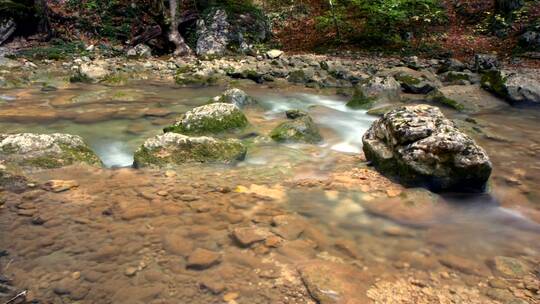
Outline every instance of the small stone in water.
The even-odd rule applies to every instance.
[[[163,190],[159,191],[156,193],[160,196],[167,196],[169,193],[167,191]]]
[[[129,267],[125,270],[124,274],[129,277],[133,276],[137,273],[138,269],[135,267]]]
[[[203,270],[209,268],[214,265],[219,263],[221,258],[220,254],[215,252],[200,248],[198,248],[188,257],[187,266],[189,268],[200,270]]]
[[[235,292],[230,292],[228,293],[223,296],[223,300],[227,302],[233,301],[239,297],[239,294]]]

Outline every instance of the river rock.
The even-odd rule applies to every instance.
[[[246,148],[239,140],[233,139],[221,140],[210,137],[193,137],[171,132],[148,139],[135,153],[134,158],[134,167],[138,168],[150,166],[157,167],[163,167],[192,162],[207,162],[230,163],[239,160],[243,160],[247,152]]]
[[[401,86],[402,90],[407,93],[418,94],[426,94],[432,91],[433,89],[441,87],[442,85],[435,74],[427,70],[415,70],[405,67],[394,67],[396,68],[387,69],[382,71],[378,73],[378,76],[392,76],[398,81]]]
[[[485,54],[478,54],[476,55],[475,56],[475,67],[476,71],[481,72],[490,70],[498,68],[500,64],[496,56],[495,55]]]
[[[387,103],[401,100],[400,99],[401,86],[392,76],[375,76],[370,78],[356,88],[350,101],[348,101],[347,106],[356,109],[366,109],[370,108],[377,103]]]
[[[273,49],[266,52],[266,56],[270,59],[276,59],[282,56],[284,52],[280,50],[274,49]]]
[[[229,103],[234,105],[240,108],[251,105],[255,104],[256,102],[255,100],[242,90],[236,88],[232,88],[227,90],[220,95],[213,98],[212,102],[223,103]]]
[[[421,185],[437,191],[454,190],[472,192],[483,191],[492,169],[491,163],[485,151],[480,147],[469,137],[463,133],[435,107],[426,105],[417,105],[398,108],[387,113],[373,124],[363,137],[363,149],[367,159],[381,172],[399,177],[403,183],[413,185]]]
[[[496,95],[505,99],[512,103],[521,103],[526,102],[540,104],[540,82],[536,76],[525,73],[521,73],[498,70],[492,70],[483,74],[481,81],[482,87]]]
[[[197,23],[197,34],[198,38],[196,48],[197,55],[202,56],[223,56],[231,39],[231,26],[227,19],[228,17],[224,9],[217,9],[205,19],[199,19]]]
[[[19,133],[21,134],[0,134],[0,160],[10,166],[15,166],[41,168],[57,168],[78,163],[85,163],[90,165],[101,166],[101,161],[93,151],[88,146],[80,136],[59,133],[49,134]]]
[[[130,58],[148,58],[152,56],[152,51],[150,47],[144,44],[139,44],[134,47],[129,49],[127,52],[127,56]]]
[[[91,81],[97,81],[101,80],[106,77],[109,73],[108,65],[106,61],[102,60],[98,60],[100,61],[96,61],[88,63],[84,63],[79,67],[78,72],[81,76],[86,78]]]
[[[172,132],[186,134],[195,134],[199,135],[203,134],[216,133],[244,128],[248,125],[248,121],[246,117],[236,105],[227,103],[218,102],[194,108],[181,116],[177,122],[171,126],[164,129],[165,132]]]
[[[529,266],[523,262],[516,258],[510,257],[501,256],[497,256],[488,262],[492,269],[494,274],[510,278],[522,278],[528,274],[531,270]]]
[[[192,252],[189,256],[187,260],[187,267],[192,269],[203,270],[211,267],[219,263],[221,259],[221,255],[219,253],[204,249],[199,248]]]
[[[311,117],[306,114],[302,115],[299,115],[295,112],[290,114],[286,114],[289,120],[282,123],[272,130],[269,137],[278,142],[290,142],[313,143],[317,143],[322,141],[322,137],[317,126],[314,122]],[[291,119],[290,117],[297,117]]]

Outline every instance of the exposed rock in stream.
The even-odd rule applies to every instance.
[[[211,104],[198,107],[182,115],[178,121],[173,125],[164,129],[165,132],[173,132],[185,134],[195,134],[199,135],[217,133],[239,129],[246,127],[248,125],[248,121],[246,117],[236,105],[227,103],[213,103]]]
[[[229,103],[234,105],[238,107],[238,108],[242,108],[247,106],[256,104],[256,101],[244,91],[236,88],[232,88],[227,90],[220,95],[213,98],[211,102],[224,103]]]
[[[527,102],[540,104],[540,81],[537,76],[525,72],[519,73],[501,70],[492,70],[485,73],[482,77],[481,84],[482,82],[482,87],[500,97],[504,98],[513,103],[522,103]]]
[[[147,140],[135,153],[134,158],[134,167],[164,167],[182,164],[192,162],[206,162],[229,163],[244,159],[247,151],[246,147],[238,140],[232,139],[221,140],[208,137],[191,137],[175,133],[167,133]]]
[[[57,168],[78,163],[85,163],[90,165],[101,166],[101,161],[93,151],[88,146],[80,136],[56,133],[54,134],[42,134],[23,133],[19,134],[0,134],[0,161],[11,167],[16,166],[34,168]]]
[[[297,110],[287,111],[286,115],[289,120],[282,123],[272,130],[270,137],[276,141],[281,142],[292,142],[313,143],[317,143],[321,141],[322,137],[317,126],[309,115]]]
[[[445,117],[438,108],[426,105],[400,107],[389,112],[373,124],[363,137],[363,147],[366,158],[370,161],[381,171],[387,174],[398,176],[403,183],[414,185],[423,185],[437,191],[451,190],[464,191],[483,191],[490,175],[492,167],[486,152],[469,137],[457,129],[453,123]]]

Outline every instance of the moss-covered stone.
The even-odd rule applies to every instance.
[[[464,111],[466,107],[462,104],[444,95],[444,93],[437,89],[429,93],[427,97],[429,101],[447,106],[459,111]]]
[[[209,137],[191,137],[180,134],[172,133],[167,133],[147,140],[136,152],[134,156],[134,167],[138,168],[143,167],[163,167],[188,163],[228,163],[243,160],[247,152],[246,147],[238,140],[234,139],[220,140]]]
[[[233,104],[240,108],[256,104],[256,100],[250,96],[242,90],[235,88],[231,88],[222,93],[221,95],[217,96],[210,100],[210,103],[228,103]]]
[[[184,72],[183,68],[179,68],[175,76],[175,80],[176,84],[183,86],[209,86],[216,85],[218,81],[217,77],[210,75],[196,74]]]
[[[43,134],[21,133],[23,134],[0,135],[0,160],[4,160],[8,162],[13,166],[27,167],[48,169],[61,167],[79,163],[83,163],[95,166],[101,166],[102,162],[97,156],[86,144],[79,136],[64,134]]]
[[[506,85],[507,78],[501,71],[497,70],[489,70],[482,75],[481,80],[481,84],[482,88],[495,94],[496,95],[504,98],[508,98],[508,91]]]
[[[376,100],[376,98],[366,96],[362,90],[363,89],[355,89],[355,90],[351,99],[347,102],[346,106],[353,109],[368,109],[372,107]]]
[[[215,103],[198,107],[186,113],[173,125],[164,129],[164,132],[171,132],[184,134],[197,135],[213,134],[245,128],[248,124],[248,121],[246,117],[236,105],[224,103]]]
[[[270,137],[274,140],[278,142],[292,142],[309,143],[313,144],[322,141],[322,137],[317,126],[313,121],[311,117],[305,115],[295,116],[296,118],[286,121],[282,123],[272,130]]]
[[[296,70],[289,73],[288,81],[292,83],[304,83],[307,81],[306,77],[306,73],[302,70]]]

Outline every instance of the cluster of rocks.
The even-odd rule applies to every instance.
[[[165,134],[149,139],[136,151],[134,165],[136,167],[156,166],[160,167],[180,164],[190,162],[210,162],[229,163],[243,160],[247,152],[247,146],[238,139],[228,137],[236,132],[241,132],[249,126],[249,122],[241,108],[256,105],[256,100],[251,97],[241,90],[233,88],[211,99],[209,104],[194,108],[184,114],[172,125],[164,128]],[[279,125],[271,132],[270,137],[278,142],[293,142],[316,143],[322,140],[317,127],[311,118],[306,113],[296,110],[285,113],[290,120]]]

